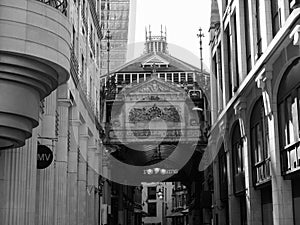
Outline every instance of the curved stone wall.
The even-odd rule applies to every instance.
[[[66,16],[56,9],[39,1],[31,0],[1,0],[0,5],[0,149],[11,147],[18,147],[24,145],[25,139],[31,137],[32,129],[38,125],[39,104],[41,99],[47,96],[60,84],[66,82],[69,77],[70,39],[70,26]]]

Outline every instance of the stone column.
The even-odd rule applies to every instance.
[[[56,160],[56,143],[57,139],[56,135],[58,127],[57,126],[57,94],[54,90],[45,100],[45,106],[44,115],[41,126],[42,128],[41,136],[37,138],[41,144],[45,145],[50,148],[53,152],[54,160],[50,166],[44,169],[37,170],[37,174],[36,207],[36,224],[50,225],[54,225],[54,175]]]
[[[34,224],[35,214],[36,183],[36,172],[37,150],[37,134],[38,128],[33,130],[32,137],[26,141],[24,146],[20,148],[1,150],[0,153],[0,224],[11,225],[30,225]]]
[[[96,151],[95,154],[95,168],[96,166],[95,180],[97,184],[98,190],[95,203],[96,204],[95,208],[96,212],[96,223],[97,225],[101,225],[101,215],[102,197],[102,184],[99,179],[103,179],[99,177],[102,176],[102,172],[101,169],[102,165],[101,161],[102,159],[101,155],[102,155],[99,142],[98,141],[98,146]]]
[[[60,98],[58,101],[59,128],[56,155],[55,178],[55,193],[54,200],[55,204],[54,211],[54,225],[63,225],[67,224],[67,173],[68,155],[68,151],[69,145],[68,147],[69,125],[69,108],[71,104],[70,100],[65,98],[65,99]]]
[[[270,159],[270,164],[272,181],[272,190],[273,212],[273,221],[274,225],[286,225],[293,224],[293,212],[292,191],[291,184],[290,180],[285,180],[281,174],[280,152],[279,145],[279,140],[275,138],[279,136],[275,128],[278,120],[279,119],[273,115],[277,115],[277,103],[272,101],[274,99],[272,95],[272,85],[271,81],[272,77],[272,72],[269,68],[265,68],[259,75],[256,80],[258,87],[262,89],[263,101],[264,103],[265,113],[268,117],[269,137]]]
[[[79,143],[80,145],[79,152],[78,173],[77,188],[78,186],[78,205],[77,203],[78,211],[78,225],[85,224],[87,223],[87,151],[89,135],[88,134],[86,125],[82,124],[80,128],[80,139]]]
[[[88,211],[88,224],[95,224],[96,222],[96,211],[95,207],[96,195],[95,189],[98,185],[97,184],[97,180],[95,180],[95,152],[97,148],[97,146],[93,144],[93,145],[88,146],[88,163],[87,170],[88,168],[87,175],[88,173],[87,179],[88,199],[87,197],[88,203],[87,207]]]
[[[76,114],[78,114],[77,110],[73,108],[72,111],[74,112],[75,110],[75,115],[70,122],[70,149],[68,153],[68,191],[67,189],[68,195],[68,224],[71,225],[77,225],[77,213],[78,211],[76,205],[77,207],[77,197],[78,193],[77,186],[78,171],[79,149],[79,128],[81,124],[81,121],[77,119]]]

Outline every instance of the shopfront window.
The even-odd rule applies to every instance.
[[[280,143],[282,170],[283,174],[292,173],[300,169],[300,134],[299,130],[300,104],[300,78],[299,74],[300,70],[300,59],[296,59],[292,64],[287,70],[283,78],[279,87],[278,96],[279,125],[279,131]]]
[[[268,121],[266,115],[265,117],[263,101],[261,97],[256,103],[253,109],[251,116],[250,124],[251,134],[251,149],[252,155],[253,181],[255,186],[256,186],[270,180],[270,165],[269,146],[269,142]]]

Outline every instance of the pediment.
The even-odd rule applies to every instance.
[[[168,66],[169,64],[169,62],[163,58],[156,54],[153,55],[145,60],[146,61],[142,62],[142,66],[149,65],[151,66],[155,64],[156,65],[161,66],[159,65],[164,65]]]
[[[175,93],[173,94],[178,93],[187,93],[180,87],[178,87],[170,83],[166,82],[163,81],[155,77],[145,82],[139,84],[130,88],[128,88],[124,91],[123,95],[128,96],[126,95],[145,94],[152,94]]]

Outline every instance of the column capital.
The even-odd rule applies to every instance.
[[[58,98],[58,100],[57,101],[59,106],[63,106],[68,107],[72,106],[73,104],[72,100],[68,98]]]
[[[240,129],[241,137],[245,137],[246,136],[244,122],[246,118],[246,112],[247,104],[244,98],[240,98],[236,103],[234,106],[235,115],[238,117]]]
[[[87,134],[80,134],[80,139],[85,140],[87,140],[91,137]]]
[[[90,145],[89,147],[88,145],[88,150],[91,151],[96,151],[97,150],[97,146],[95,145]]]
[[[219,132],[220,136],[224,137],[223,138],[224,150],[226,153],[228,149],[227,146],[228,139],[227,135],[228,137],[229,126],[228,122],[226,122],[223,120],[221,120],[219,124]]]
[[[79,120],[69,120],[69,121],[72,126],[77,126],[78,127],[83,123]]]
[[[246,103],[245,99],[241,98],[239,99],[238,99],[236,103],[234,105],[234,109],[235,115],[237,115],[238,117],[245,116],[241,114],[245,113],[247,107],[247,103]]]
[[[272,114],[271,102],[272,96],[272,82],[271,84],[273,74],[271,69],[269,68],[263,68],[255,80],[257,84],[258,85],[256,86],[262,90],[262,94],[264,106],[265,115],[267,116],[271,116]]]
[[[296,25],[292,31],[291,32],[289,36],[292,40],[293,38],[293,45],[297,45],[300,46],[300,25]]]

